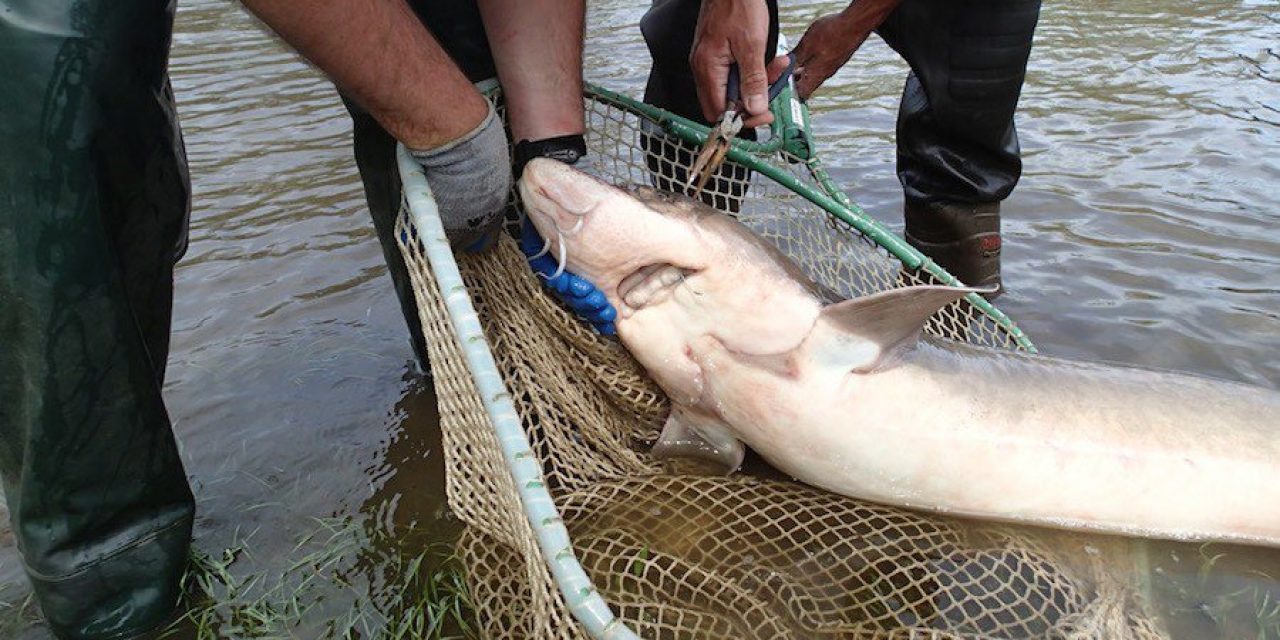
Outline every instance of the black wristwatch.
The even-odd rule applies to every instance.
[[[576,164],[579,159],[586,155],[586,147],[583,135],[573,134],[533,141],[522,140],[515,144],[513,162],[513,175],[517,180],[521,176],[524,167],[532,158],[543,157],[554,159],[570,165]]]

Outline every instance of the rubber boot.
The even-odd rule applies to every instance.
[[[155,0],[0,0],[0,47],[6,62],[0,69],[0,337],[0,472],[17,544],[45,620],[57,638],[77,640],[130,639],[168,622],[178,605],[180,579],[186,565],[194,505],[161,395],[169,340],[173,265],[185,248],[190,189],[184,151],[166,71],[174,4]]]
[[[978,287],[1000,287],[993,293],[983,295],[989,300],[993,300],[1003,292],[1000,270],[1001,237],[1000,232],[1000,203],[972,204],[946,203],[922,203],[908,201],[905,210],[905,240],[966,285]]]

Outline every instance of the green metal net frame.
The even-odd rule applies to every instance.
[[[809,130],[809,110],[796,96],[792,87],[788,86],[770,103],[774,119],[769,140],[764,143],[735,138],[725,157],[763,175],[810,201],[835,219],[844,223],[889,252],[909,269],[925,271],[943,284],[955,286],[962,284],[954,276],[871,217],[833,182],[816,153]],[[588,97],[643,116],[661,127],[666,133],[691,144],[702,145],[712,131],[710,127],[588,82],[584,90]],[[1034,344],[1009,317],[980,295],[970,293],[965,299],[1009,334],[1023,350],[1036,353]],[[821,189],[815,189],[768,160],[786,158],[802,161]]]

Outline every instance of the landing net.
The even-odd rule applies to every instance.
[[[647,455],[669,409],[667,398],[617,342],[599,337],[546,294],[510,237],[483,256],[458,255],[455,275],[449,253],[428,255],[444,241],[422,225],[429,205],[410,164],[402,163],[408,201],[398,221],[401,247],[411,270],[440,403],[450,509],[466,524],[458,546],[481,631],[491,638],[695,638],[1163,638],[1136,595],[1106,569],[1128,563],[1123,540],[1105,544],[1061,534],[1032,537],[997,526],[976,526],[842,497],[765,474],[722,477],[661,465]],[[712,204],[735,215],[791,257],[814,279],[845,298],[922,282],[956,281],[874,222],[831,185],[805,138],[803,108],[784,93],[772,138],[736,148],[724,171],[706,187]],[[585,95],[588,120],[586,170],[610,182],[670,187],[681,180],[706,129],[594,86]],[[999,312],[974,295],[939,311],[926,328],[936,336],[999,348],[1032,350],[1031,343]],[[480,321],[455,310],[469,296]]]

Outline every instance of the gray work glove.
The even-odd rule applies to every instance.
[[[424,167],[425,176],[435,196],[446,235],[454,249],[477,250],[494,236],[503,219],[503,210],[509,198],[512,180],[511,165],[503,124],[490,103],[488,114],[477,127],[460,138],[437,148],[426,150],[409,150],[410,154]]]

